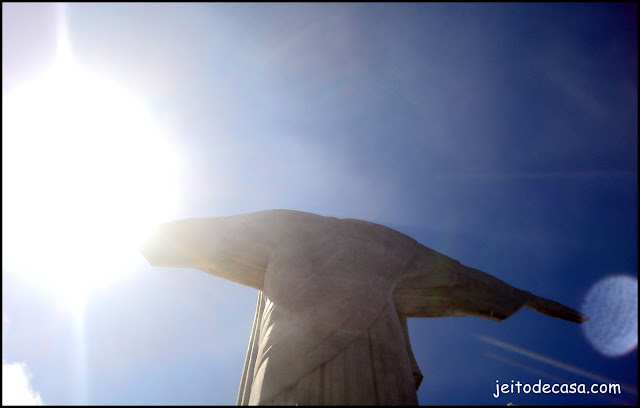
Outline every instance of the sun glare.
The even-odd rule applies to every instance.
[[[136,248],[137,242],[146,229],[153,224],[173,218],[178,202],[178,157],[144,105],[116,82],[83,68],[69,60],[62,60],[49,70],[3,99],[3,254],[21,275],[69,305],[77,307],[91,291],[123,278],[139,260]]]

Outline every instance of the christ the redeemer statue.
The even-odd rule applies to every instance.
[[[259,290],[256,312],[238,394],[237,404],[335,405],[348,404],[363,405],[388,404],[417,405],[417,390],[423,377],[412,353],[407,326],[407,317],[474,316],[499,321],[509,317],[524,306],[549,316],[579,323],[589,320],[586,316],[566,306],[513,287],[498,279],[430,249],[408,236],[384,226],[354,219],[340,219],[291,210],[269,210],[225,217],[188,219],[161,224],[139,249],[153,266],[195,268]]]

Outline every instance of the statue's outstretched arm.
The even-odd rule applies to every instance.
[[[529,292],[516,288],[497,278],[479,270],[466,266],[455,260],[425,246],[418,244],[415,252],[398,282],[393,295],[396,307],[400,313],[408,317],[438,317],[473,316],[502,321],[524,307],[530,308],[548,316],[578,323],[587,321],[588,317],[577,311],[554,301],[533,295]]]
[[[322,234],[327,228],[318,228],[326,223],[327,218],[313,214],[289,210],[267,210],[258,212],[221,217],[184,219],[160,224],[140,245],[140,251],[153,266],[185,268],[195,268],[232,281],[261,290],[264,288],[266,270],[273,251],[284,241],[300,241],[307,235]]]
[[[577,323],[582,323],[588,321],[589,317],[573,309],[552,300],[532,295],[531,297],[524,306],[525,307],[530,308],[538,312],[551,317],[558,318]]]
[[[263,287],[266,268],[272,248],[270,242],[262,237],[245,217],[239,216],[230,217],[196,218],[173,221],[158,225],[140,245],[140,251],[153,266],[185,268],[195,268],[241,284],[259,289]]]

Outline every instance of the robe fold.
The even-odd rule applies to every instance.
[[[407,317],[475,316],[499,321],[514,313],[527,302],[531,295],[483,272],[468,267],[420,244],[411,237],[383,226],[359,220],[334,218],[290,210],[269,210],[227,217],[182,220],[164,224],[141,249],[152,265],[196,268],[259,290],[257,306],[237,400],[237,404],[364,405],[378,404],[417,405],[417,391],[422,375],[411,350],[406,321]]]

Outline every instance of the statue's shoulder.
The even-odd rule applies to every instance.
[[[332,217],[327,217],[317,214],[302,211],[287,209],[269,209],[243,214],[238,214],[237,217],[243,217],[255,219],[270,219],[284,221],[294,221],[313,220],[317,221],[329,218],[336,218]]]
[[[227,217],[234,223],[238,223],[250,225],[259,228],[266,228],[278,230],[284,230],[291,229],[295,230],[309,226],[323,225],[328,223],[328,221],[335,218],[329,217],[307,212],[285,209],[270,209],[234,215]]]
[[[308,212],[286,209],[270,209],[239,215],[242,216],[248,216],[255,219],[269,219],[273,221],[290,222],[300,221],[301,222],[321,222],[332,225],[338,228],[362,230],[377,230],[389,233],[405,235],[391,228],[384,225],[356,218],[341,218],[330,216],[326,216]]]
[[[360,242],[364,241],[375,242],[382,246],[395,247],[414,247],[415,239],[387,226],[355,218],[339,218],[301,211],[286,209],[270,209],[231,216],[234,225],[244,225],[252,231],[254,236],[268,236],[271,241],[282,243],[287,243],[307,241],[311,239],[323,239],[335,235],[356,240]]]
[[[299,216],[324,217],[318,214],[307,212],[297,210],[285,209],[268,209],[266,210],[262,210],[254,212],[248,214],[262,215],[269,216],[267,215],[276,216]]]

